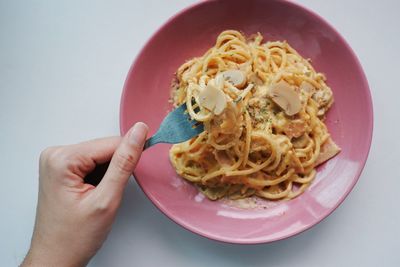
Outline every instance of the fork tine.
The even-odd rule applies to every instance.
[[[186,104],[182,104],[173,111],[168,114],[164,119],[161,124],[156,134],[146,141],[145,149],[155,144],[160,143],[180,143],[190,139],[198,135],[204,131],[204,127],[203,123],[192,119],[187,109]]]
[[[189,118],[188,120],[191,125],[193,126],[197,124],[199,122],[195,120]]]
[[[200,133],[204,131],[204,126],[202,123],[198,125],[195,125],[194,130],[196,130],[196,132]]]

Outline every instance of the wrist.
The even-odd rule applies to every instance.
[[[79,257],[68,255],[70,253],[65,253],[59,249],[55,248],[55,249],[48,248],[40,244],[32,244],[23,262],[22,261],[21,267],[50,267],[54,266],[63,267],[79,267],[86,266],[90,259],[79,259]]]

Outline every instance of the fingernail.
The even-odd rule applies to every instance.
[[[133,126],[129,136],[129,142],[134,145],[139,146],[143,146],[148,130],[148,126],[140,121]]]

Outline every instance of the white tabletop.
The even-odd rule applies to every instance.
[[[0,4],[0,164],[2,172],[0,191],[0,266],[15,266],[21,262],[29,245],[34,219],[37,196],[38,156],[42,149],[50,145],[73,143],[97,137],[119,134],[119,101],[125,77],[132,62],[142,46],[154,31],[171,16],[194,1],[174,0],[118,1],[34,1],[2,0]],[[399,86],[400,70],[400,2],[395,0],[369,1],[350,0],[333,1],[301,0],[300,2],[326,18],[345,38],[356,52],[365,70],[373,95],[375,121],[373,142],[369,158],[358,184],[343,204],[328,218],[310,230],[295,237],[270,244],[248,246],[227,244],[211,241],[187,231],[171,221],[152,205],[132,180],[129,185],[112,231],[103,247],[91,262],[90,266],[293,266],[400,266],[400,193],[400,137],[400,90]]]

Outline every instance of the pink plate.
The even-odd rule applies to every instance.
[[[333,138],[342,149],[340,154],[319,168],[317,178],[309,189],[299,197],[290,201],[274,203],[269,202],[264,209],[244,209],[229,205],[221,201],[213,202],[203,198],[192,185],[186,182],[176,174],[168,159],[168,151],[171,145],[157,145],[145,151],[135,172],[137,181],[150,200],[166,215],[181,226],[205,237],[226,242],[248,244],[269,242],[289,237],[308,229],[329,215],[344,200],[356,183],[367,159],[372,136],[373,122],[372,102],[366,78],[355,55],[347,43],[329,24],[316,14],[292,2],[252,0],[247,1],[235,0],[222,0],[218,1],[204,1],[184,10],[173,17],[155,33],[142,50],[129,72],[121,99],[120,118],[121,133],[125,134],[136,121],[145,121],[149,126],[153,135],[163,118],[171,108],[168,101],[170,94],[170,83],[177,68],[188,59],[201,55],[213,45],[218,34],[225,29],[237,29],[248,35],[259,31],[268,40],[286,40],[306,58],[311,58],[314,66],[317,70],[326,74],[329,84],[334,92],[335,102],[327,118],[327,124]]]

